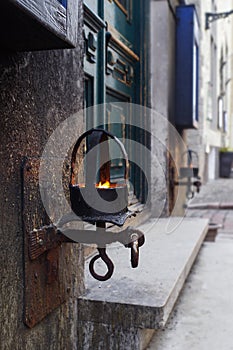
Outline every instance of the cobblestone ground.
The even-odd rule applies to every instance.
[[[186,216],[191,217],[209,218],[209,222],[219,224],[223,227],[218,229],[218,234],[217,239],[224,238],[233,238],[233,179],[218,179],[216,180],[212,180],[202,187],[200,193],[195,195],[194,199],[190,201],[187,209]]]
[[[210,203],[208,202],[216,203],[214,202],[231,203],[233,206],[233,179],[229,178],[230,179],[218,179],[210,181],[208,183],[201,187],[200,192],[201,193],[197,193],[190,203],[190,204],[205,203]]]

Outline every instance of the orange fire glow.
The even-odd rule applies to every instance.
[[[103,183],[101,182],[99,182],[96,186],[96,187],[101,188],[110,188],[111,186],[110,182],[108,181],[107,181]]]

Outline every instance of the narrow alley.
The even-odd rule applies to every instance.
[[[215,242],[204,242],[198,256],[175,307],[165,328],[156,332],[147,350],[162,350],[166,349],[183,350],[191,349],[194,350],[229,350],[233,349],[232,338],[232,325],[233,303],[232,293],[233,289],[233,282],[232,278],[233,268],[232,264],[233,246],[233,179],[219,179],[208,182],[202,189],[200,193],[192,200],[187,209],[187,216],[207,218],[212,222],[222,225],[219,229]]]

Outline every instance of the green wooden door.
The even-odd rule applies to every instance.
[[[146,53],[147,31],[145,27],[145,15],[147,11],[144,0],[86,0],[84,7],[85,60],[84,65],[86,77],[85,84],[85,105],[86,107],[96,104],[106,103],[106,111],[101,115],[86,115],[87,123],[88,127],[98,124],[107,129],[117,136],[125,141],[129,139],[140,141],[145,141],[141,131],[131,125],[132,121],[131,110],[129,105],[125,104],[119,106],[119,102],[127,102],[144,105],[147,104],[147,88],[145,88],[147,80],[147,60]],[[143,182],[143,175],[140,169],[136,165],[131,162],[130,175],[130,179],[133,184],[134,192],[139,200],[143,201],[143,197],[145,192],[145,185]],[[115,177],[121,177],[123,174],[123,168],[121,159],[116,159],[113,163]],[[128,153],[133,152],[133,149],[128,149]],[[141,153],[138,157],[144,157]]]

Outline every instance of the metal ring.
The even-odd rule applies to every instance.
[[[126,230],[130,235],[129,237],[130,243],[126,244],[126,248],[127,247],[131,248],[132,244],[133,241],[136,240],[138,241],[138,247],[141,247],[145,242],[145,238],[144,233],[140,230],[129,226]]]
[[[113,139],[118,145],[119,146],[125,161],[125,180],[128,180],[129,176],[129,162],[127,153],[123,144],[117,137],[108,131],[103,129],[97,128],[93,128],[85,132],[79,137],[74,146],[71,157],[71,166],[70,181],[70,185],[74,185],[76,184],[75,179],[75,171],[74,171],[76,156],[81,143],[85,138],[93,133],[100,133],[99,138],[103,137],[103,135],[105,135],[109,138]],[[100,141],[99,139],[98,144]]]
[[[114,270],[114,266],[112,262],[106,253],[105,248],[98,248],[99,254],[93,257],[91,260],[89,264],[89,270],[92,276],[96,279],[100,281],[105,281],[111,278],[112,275]],[[100,258],[101,258],[107,266],[108,270],[106,274],[104,275],[100,275],[95,272],[94,267],[94,263]]]
[[[133,242],[132,241],[131,252],[131,264],[132,268],[136,268],[138,266],[139,258],[139,249],[138,240],[137,240]]]
[[[187,199],[192,199],[194,196],[194,192],[193,191],[189,191],[186,193]]]

